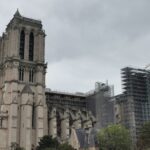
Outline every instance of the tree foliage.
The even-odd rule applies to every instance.
[[[51,150],[56,150],[58,148],[59,144],[58,140],[56,138],[52,138],[52,136],[47,135],[45,136],[40,140],[39,145],[37,148],[37,150],[46,150],[44,149]]]
[[[74,148],[70,145],[67,143],[62,143],[64,144],[59,143],[57,139],[56,138],[52,138],[52,136],[47,136],[49,135],[45,136],[40,140],[39,145],[38,147],[37,145],[37,150],[74,150]]]
[[[67,143],[63,143],[65,144],[60,144],[60,145],[58,149],[59,150],[75,150],[72,146]]]
[[[139,139],[137,143],[137,147],[141,150],[144,150],[150,148],[150,121],[146,123],[141,127]]]
[[[131,140],[129,132],[126,128],[120,125],[109,125],[109,126],[99,131],[101,132],[98,133],[98,137],[99,145],[100,150],[130,150],[131,148]]]
[[[11,149],[18,150],[26,150],[24,148],[20,147],[18,143],[14,142],[12,142],[11,145]]]
[[[24,148],[18,147],[14,150],[26,150]]]

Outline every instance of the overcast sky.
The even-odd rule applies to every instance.
[[[120,69],[126,66],[144,67],[150,63],[150,0],[0,0],[0,34],[4,31],[6,26],[14,14],[17,8],[23,16],[29,17],[42,20],[44,29],[45,29],[47,35],[46,40],[46,61],[48,64],[46,83],[47,87],[56,90],[74,92],[78,91],[85,92],[93,89],[96,81],[105,82],[108,80],[109,84],[115,84],[115,93],[117,94],[121,92],[121,82]]]

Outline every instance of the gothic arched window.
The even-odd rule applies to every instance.
[[[21,59],[24,59],[24,54],[25,40],[25,33],[23,29],[20,34],[20,47],[19,54]]]
[[[30,33],[29,42],[29,60],[32,61],[33,61],[34,49],[34,36],[33,32]]]
[[[22,81],[24,80],[24,69],[21,65],[21,67],[19,67],[19,80]]]

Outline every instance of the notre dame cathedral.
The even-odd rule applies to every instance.
[[[45,77],[47,64],[46,66],[45,61],[45,33],[42,27],[41,21],[28,18],[24,17],[17,11],[14,15],[12,19],[7,26],[6,30],[0,38],[0,150],[10,150],[15,143],[22,147],[26,150],[33,150],[37,146],[39,141],[41,137],[48,134],[58,138],[62,141],[67,141],[71,134],[71,128],[79,129],[80,128],[92,128],[96,121],[96,115],[92,115],[93,113],[92,111],[88,111],[88,107],[91,108],[87,104],[86,94],[80,93],[73,94],[53,91],[45,88]],[[93,107],[93,111],[97,110]],[[99,112],[94,113],[99,115]]]
[[[37,145],[38,141],[43,135],[47,134],[47,112],[45,100],[45,72],[46,66],[44,60],[44,48],[45,34],[42,28],[41,21],[29,19],[21,16],[18,10],[10,22],[7,26],[5,33],[0,38],[0,97],[1,109],[0,116],[1,120],[0,124],[1,128],[0,135],[0,147],[3,148],[11,147],[11,143],[18,143],[22,147],[23,147],[27,150],[31,150],[31,145]]]

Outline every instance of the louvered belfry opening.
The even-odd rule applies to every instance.
[[[24,59],[24,55],[25,41],[25,33],[23,29],[20,34],[20,52],[19,50],[20,59]]]
[[[34,49],[34,36],[33,32],[30,33],[29,42],[29,61],[33,61]]]

